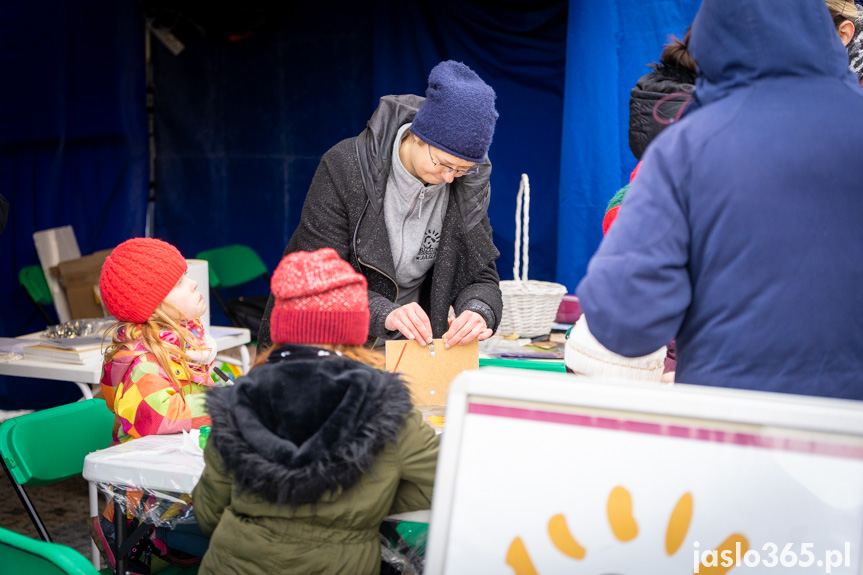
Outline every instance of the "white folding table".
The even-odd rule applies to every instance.
[[[60,362],[25,359],[20,359],[9,362],[0,362],[0,375],[5,375],[66,381],[71,381],[77,385],[86,399],[92,398],[91,385],[99,384],[102,367],[102,360],[98,359],[80,365]],[[249,354],[245,345],[251,341],[250,331],[245,328],[211,326],[210,331],[216,342],[218,352],[236,347],[240,348],[241,359],[238,363],[243,374],[247,373],[249,368]],[[37,344],[39,340],[38,334],[29,334],[18,339],[27,340],[33,340]],[[219,357],[227,362],[232,363],[237,361]]]
[[[6,375],[33,378],[38,378],[73,382],[79,387],[85,399],[93,398],[91,386],[99,384],[102,370],[102,361],[98,359],[80,365],[67,363],[26,359],[19,359],[9,362],[0,362],[0,375]],[[216,341],[217,351],[222,351],[236,347],[239,347],[241,357],[239,362],[231,358],[218,357],[226,362],[238,364],[243,374],[248,372],[250,365],[249,352],[245,345],[251,341],[250,331],[245,328],[210,326],[210,333]],[[95,484],[90,483],[90,516],[98,515],[98,501]],[[99,555],[94,543],[91,550],[93,564],[99,568]],[[22,336],[17,339],[39,341],[39,333]]]

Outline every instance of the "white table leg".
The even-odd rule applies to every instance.
[[[250,357],[248,349],[246,345],[240,345],[240,353],[242,362],[241,366],[241,374],[244,375],[248,374],[250,367]]]
[[[89,492],[89,515],[88,520],[94,517],[98,516],[98,494],[96,485],[92,482],[88,482]],[[100,570],[101,559],[99,551],[94,541],[91,540],[91,561],[96,570]]]
[[[93,399],[92,391],[89,385],[85,383],[75,382],[76,385],[80,388],[85,399]]]

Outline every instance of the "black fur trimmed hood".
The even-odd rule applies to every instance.
[[[388,442],[395,440],[406,416],[412,408],[409,391],[399,377],[323,350],[306,346],[286,345],[273,351],[267,363],[256,368],[247,376],[239,378],[234,386],[215,389],[208,394],[207,407],[213,421],[210,438],[239,491],[253,493],[272,503],[298,505],[316,503],[325,493],[352,487],[372,465],[374,458]]]

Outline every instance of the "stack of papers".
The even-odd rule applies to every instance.
[[[52,361],[82,365],[102,358],[102,336],[87,336],[73,338],[43,339],[38,344],[25,346],[23,350],[23,358],[41,361]]]
[[[480,354],[486,358],[549,360],[554,359],[564,359],[562,345],[552,342],[534,342],[530,339],[524,338],[511,340],[498,336],[480,341]]]

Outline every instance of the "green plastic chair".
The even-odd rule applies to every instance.
[[[250,246],[237,244],[199,252],[195,258],[208,261],[210,288],[216,300],[233,326],[250,329],[253,339],[256,337],[269,294],[247,296],[227,301],[223,297],[219,290],[241,286],[262,277],[269,286],[268,269],[257,253]]]
[[[267,277],[268,271],[266,266],[256,252],[250,246],[237,244],[199,252],[195,258],[206,260],[209,266],[210,280],[210,288],[230,288],[244,284],[263,276]]]
[[[40,541],[0,527],[0,570],[3,574],[50,575],[113,575],[113,571],[108,567],[97,570],[86,558],[73,548],[57,543]],[[175,566],[168,566],[159,571],[159,575],[196,575],[199,569],[199,565],[183,568]]]
[[[75,550],[55,543],[49,534],[25,490],[25,486],[47,485],[77,476],[83,472],[84,460],[87,454],[107,447],[111,444],[114,416],[103,399],[91,399],[48,409],[10,419],[0,424],[0,463],[31,518],[44,543],[14,533],[6,537],[0,537],[0,573],[101,573],[108,574],[112,572],[109,567],[98,571]],[[28,560],[20,555],[13,560],[35,569],[6,570],[5,553],[14,554],[4,547],[10,539],[33,556],[32,563],[24,563]],[[162,575],[196,575],[199,565],[188,567],[169,566],[158,572]],[[63,563],[57,560],[58,567],[52,571],[51,562],[57,556],[64,556]],[[95,486],[91,485],[91,507],[95,498]],[[75,557],[83,559],[88,568],[82,568]],[[98,561],[94,555],[93,565]]]
[[[111,572],[106,568],[101,571],[97,571],[84,556],[70,547],[56,543],[39,541],[0,527],[0,563],[3,573],[35,575],[97,575]]]
[[[111,442],[114,417],[103,399],[92,399],[59,406],[10,419],[0,424],[0,463],[43,540],[49,542],[53,541],[26,492],[25,487],[51,484],[80,475],[83,470],[85,456],[91,452],[108,447]]]
[[[37,308],[48,324],[55,323],[45,309],[45,306],[53,305],[53,298],[49,288],[42,268],[37,265],[33,265],[20,269],[18,276],[19,284],[23,287]]]

